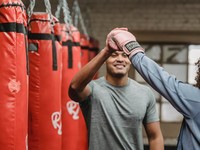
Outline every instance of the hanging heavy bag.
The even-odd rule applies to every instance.
[[[62,48],[63,56],[63,61],[62,82],[62,123],[63,127],[62,144],[62,150],[68,149],[73,150],[87,150],[87,133],[85,123],[79,104],[71,100],[68,95],[68,91],[69,85],[74,75],[80,70],[81,66],[81,57],[80,38],[80,34],[78,30],[78,29],[73,26],[70,26],[70,31],[66,32],[66,28],[62,30],[65,31],[64,35],[62,36],[63,42],[62,41],[63,49]],[[71,32],[71,35],[65,33]]]
[[[85,121],[82,114],[79,104],[71,100],[68,95],[68,90],[70,82],[74,75],[78,72],[81,67],[81,58],[80,37],[80,33],[78,29],[72,25],[72,22],[67,2],[64,0],[60,0],[55,15],[58,19],[60,17],[61,7],[63,11],[64,21],[62,25],[62,60],[63,64],[62,77],[62,132],[62,150],[86,150],[88,149],[87,132]]]
[[[27,79],[26,42],[27,38],[26,31],[26,27],[27,21],[25,9],[24,4],[19,0],[0,0],[0,40],[1,38],[0,47],[1,47],[0,54],[0,59],[1,63],[0,68],[0,104],[0,150],[26,150],[27,130],[27,99],[28,95],[27,90]]]
[[[49,13],[41,13],[37,12],[31,14],[29,26],[28,31],[29,31],[28,38],[29,48],[30,70],[29,96],[29,125],[28,130],[29,135],[28,138],[29,150],[61,150],[61,137],[62,133],[61,114],[61,82],[62,60],[62,55],[60,39],[60,26],[58,20]]]

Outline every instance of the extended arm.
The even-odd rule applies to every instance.
[[[150,149],[151,150],[164,150],[164,145],[163,138],[160,128],[160,123],[158,122],[154,122],[152,123],[148,123],[144,125],[147,135],[149,143]]]
[[[139,44],[137,44],[135,36],[130,33],[130,32],[118,29],[116,31],[116,29],[112,31],[108,39],[114,40],[119,49],[123,50],[129,57],[131,61],[135,68],[139,73],[145,80],[148,83],[158,92],[166,98],[180,113],[189,118],[191,117],[195,117],[198,112],[199,114],[200,101],[199,96],[200,98],[200,89],[189,84],[184,83],[178,80],[173,76],[168,74],[164,69],[160,67],[152,60],[145,56],[144,51]]]
[[[93,79],[93,77],[99,69],[111,54],[113,52],[107,48],[109,47],[105,47],[105,48],[101,50],[99,54],[95,57],[79,71],[73,78],[70,84],[69,90],[68,92],[71,99],[75,101],[81,101],[85,99],[90,93],[90,89],[87,84]]]
[[[188,117],[192,117],[196,115],[199,111],[200,103],[199,96],[200,98],[200,90],[192,85],[184,83],[176,79],[176,77],[171,75],[167,72],[161,67],[157,65],[154,61],[150,59],[143,53],[138,53],[131,58],[131,61],[135,68],[145,80],[148,83],[157,91],[162,95],[181,113],[185,116]]]

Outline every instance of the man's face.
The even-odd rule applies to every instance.
[[[126,54],[122,51],[117,51],[113,52],[111,56],[107,59],[106,63],[107,73],[112,76],[115,77],[122,77],[128,74],[128,70],[129,72],[131,62],[130,61]]]

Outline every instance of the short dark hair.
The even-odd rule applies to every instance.
[[[198,68],[196,77],[195,78],[196,83],[195,86],[199,88],[200,88],[200,58],[195,64],[197,67]]]

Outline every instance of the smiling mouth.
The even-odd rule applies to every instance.
[[[115,68],[121,69],[125,67],[125,65],[119,64],[113,66],[117,67]]]

